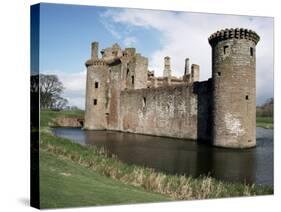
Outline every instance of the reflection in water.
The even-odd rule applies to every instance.
[[[255,148],[242,150],[218,148],[196,143],[196,142],[178,139],[152,136],[110,131],[84,131],[80,129],[70,128],[55,128],[54,133],[58,136],[68,138],[78,143],[85,145],[94,145],[98,147],[103,147],[111,154],[115,154],[121,160],[127,163],[140,165],[150,167],[171,174],[182,174],[195,176],[204,175],[209,175],[221,180],[232,181],[237,181],[251,183],[273,185],[273,130],[269,129],[257,128],[257,147]]]

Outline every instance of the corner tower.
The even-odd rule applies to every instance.
[[[232,29],[232,28],[214,32],[209,38],[209,42],[212,48],[212,68],[213,90],[213,105],[212,114],[213,118],[212,141],[215,146],[234,148],[241,148],[254,147],[256,144],[256,49],[255,47],[259,40],[259,36],[254,31],[241,28]]]
[[[87,68],[86,91],[85,119],[84,124],[84,129],[93,130],[101,130],[107,128],[107,118],[106,113],[107,115],[108,99],[108,68],[106,62],[102,59],[98,59],[98,43],[93,41],[91,51],[91,59],[87,60],[85,64]]]

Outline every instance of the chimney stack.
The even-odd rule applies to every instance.
[[[91,58],[94,60],[98,59],[98,47],[99,43],[97,42],[93,42],[92,44],[91,55],[92,53]]]
[[[171,77],[171,73],[170,62],[170,57],[166,56],[164,59],[164,69],[163,76],[166,77]]]
[[[188,75],[189,73],[189,58],[186,58],[185,61],[185,66],[184,75]]]
[[[199,65],[195,64],[192,64],[191,69],[191,82],[194,82],[199,81],[200,68]]]

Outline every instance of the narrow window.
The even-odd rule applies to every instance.
[[[217,75],[220,76],[221,76],[221,72],[217,72]]]
[[[250,55],[253,56],[253,49],[254,48],[250,47]]]
[[[143,97],[143,107],[146,107],[146,97]]]
[[[229,46],[224,46],[224,54],[226,54],[228,50]]]
[[[127,77],[129,73],[129,68],[127,68]]]
[[[248,95],[246,95],[245,98],[247,101],[249,99]]]
[[[192,69],[191,74],[192,79],[194,76],[194,71]]]
[[[94,99],[93,102],[94,105],[97,105],[97,99]]]
[[[117,51],[113,51],[112,54],[113,56],[117,56]]]
[[[131,77],[132,81],[133,86],[134,84],[134,76]]]
[[[99,85],[98,82],[95,82],[95,88],[98,88]]]

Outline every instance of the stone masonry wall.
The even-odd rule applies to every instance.
[[[197,103],[198,103],[197,107],[198,111],[197,122],[197,131],[198,139],[200,142],[209,143],[211,142],[212,124],[212,103],[213,105],[212,98],[212,80],[210,79],[207,81],[199,82],[195,82],[194,85],[194,93],[198,94],[198,99]]]
[[[197,139],[197,95],[193,93],[193,87],[185,85],[175,85],[173,86],[156,88],[132,90],[126,90],[121,92],[120,103],[121,101],[120,114],[120,129],[121,131],[162,136],[192,139]]]
[[[147,88],[147,84],[148,76],[147,78],[148,66],[148,60],[147,58],[142,56],[138,54],[136,54],[135,59],[135,83],[134,81],[135,85],[134,88],[136,89]]]
[[[120,72],[122,64],[121,63],[110,66],[109,67],[109,80],[108,78],[109,84],[108,82],[109,88],[109,96],[108,94],[109,101],[109,105],[108,110],[106,114],[107,118],[107,129],[112,130],[118,130],[119,128],[119,113],[120,99],[121,85],[122,87],[121,80],[121,72]]]

